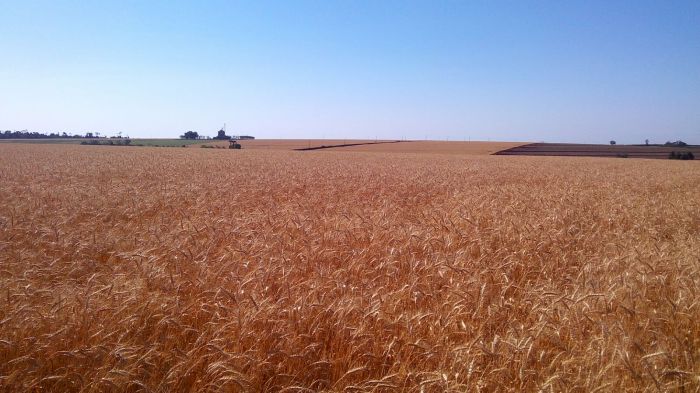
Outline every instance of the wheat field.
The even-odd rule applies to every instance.
[[[119,392],[124,391],[177,392],[394,392],[519,392],[698,391],[700,384],[700,171],[699,163],[657,160],[488,156],[407,153],[311,152],[0,144],[0,387],[1,391]]]

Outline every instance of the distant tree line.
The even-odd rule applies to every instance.
[[[684,147],[688,146],[688,144],[682,140],[670,141],[665,142],[663,145],[650,145],[649,140],[650,139],[646,139],[645,142],[645,146],[656,146],[677,147]],[[616,141],[614,140],[609,141],[610,145],[616,145]]]
[[[6,131],[0,133],[0,139],[38,139],[61,138],[86,138],[88,139],[101,137],[99,132],[88,132],[83,135],[66,133],[67,132],[57,133],[53,132],[49,133],[31,132],[27,130],[15,131],[6,130]],[[121,138],[121,132],[119,135],[111,138]]]
[[[14,131],[6,130],[0,134],[0,139],[31,139],[54,138],[83,138],[83,135],[75,135],[69,134],[65,132],[61,133],[50,133],[30,132],[26,130],[18,131]]]
[[[668,141],[663,145],[665,146],[682,147],[687,146],[687,143],[684,142],[680,140],[675,141],[675,142]]]
[[[188,131],[179,137],[182,139],[199,139],[199,135],[198,132],[194,131]]]

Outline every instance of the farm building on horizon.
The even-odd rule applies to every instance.
[[[255,137],[247,135],[232,136],[226,135],[226,124],[224,124],[224,126],[217,132],[217,136],[212,139],[227,140],[251,140],[255,139]]]

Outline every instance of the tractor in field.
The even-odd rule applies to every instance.
[[[240,143],[239,142],[238,144],[236,139],[232,139],[230,140],[229,141],[229,149],[241,149],[242,147]]]

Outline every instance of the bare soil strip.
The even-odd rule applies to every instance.
[[[533,143],[507,149],[494,153],[494,155],[518,155],[541,156],[578,156],[601,157],[618,157],[643,158],[668,159],[671,152],[691,152],[697,157],[700,153],[700,146],[687,146],[683,147],[652,145],[648,146],[644,145],[612,145],[578,144],[542,143]]]
[[[333,145],[325,145],[303,148],[298,148],[293,150],[300,151],[307,151],[325,149],[335,148],[348,147],[366,145],[372,145],[392,143],[409,142],[411,141],[404,141],[396,140],[394,141],[381,141],[373,142],[353,143],[349,143]]]

